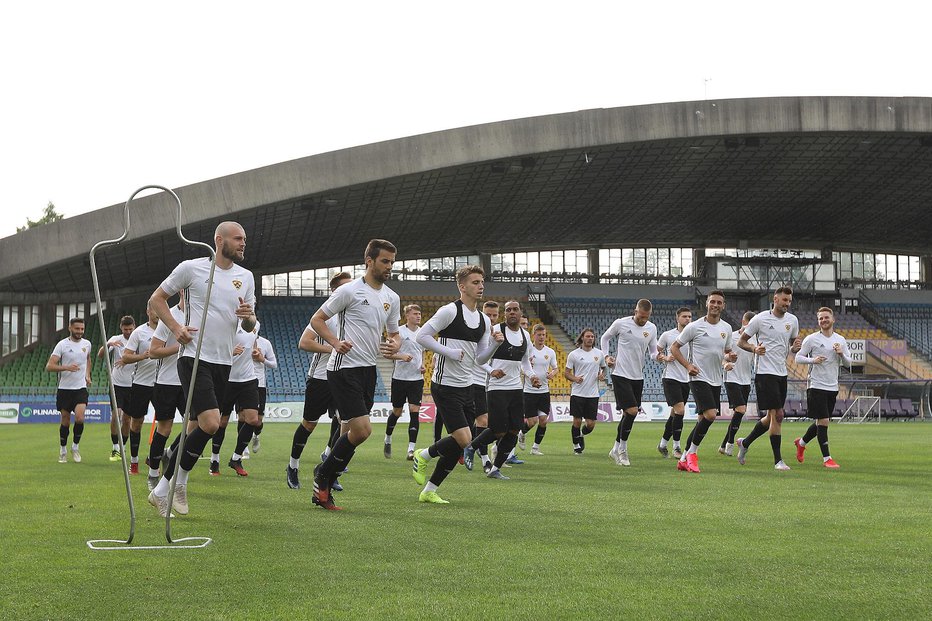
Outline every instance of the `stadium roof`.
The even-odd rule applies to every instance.
[[[400,259],[550,248],[587,248],[649,245],[866,249],[928,254],[932,227],[932,98],[787,97],[670,103],[584,111],[490,123],[366,145],[285,162],[176,189],[185,206],[184,233],[190,238],[209,242],[218,221],[232,219],[241,222],[248,233],[246,266],[261,274],[360,262],[367,239],[380,236],[397,243]],[[0,239],[0,295],[8,299],[71,295],[85,299],[92,288],[87,253],[96,240],[118,237],[122,229],[122,203]],[[174,238],[174,204],[162,194],[137,199],[131,209],[134,228],[128,240],[100,258],[102,288],[109,293],[156,286],[187,252]]]

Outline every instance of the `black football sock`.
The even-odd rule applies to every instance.
[[[682,431],[684,424],[684,416],[680,415],[679,416],[675,415],[673,425],[673,435],[672,435],[674,442],[680,442],[681,438]]]
[[[409,421],[408,432],[409,443],[416,443],[419,431],[419,413],[415,412],[411,414],[411,420]]]
[[[219,454],[225,437],[226,431],[226,427],[220,427],[217,431],[213,436],[212,441],[212,454]]]
[[[540,445],[546,433],[547,427],[541,426],[539,424],[535,433],[535,438],[534,443]]]
[[[744,413],[734,412],[733,413],[725,438],[725,443],[729,443],[733,444],[740,428]],[[722,447],[724,448],[724,442]]]
[[[149,461],[149,467],[152,469],[158,469],[164,450],[165,445],[168,439],[168,436],[163,435],[156,431],[153,436],[152,442],[150,446]]]
[[[434,443],[438,442],[442,436],[443,432],[443,423],[441,417],[437,416],[434,421],[434,426],[433,430],[434,436]]]
[[[336,417],[332,417],[331,422],[330,434],[328,442],[328,447],[332,449],[337,441],[341,435],[341,425],[339,421]]]
[[[494,463],[495,466],[500,469],[508,458],[511,451],[517,446],[517,434],[507,433],[497,442],[498,449]]]
[[[594,427],[590,427],[584,423],[580,428],[581,435],[585,436],[589,434],[593,431],[594,431]]]
[[[433,484],[439,487],[445,479],[455,468],[459,459],[459,454],[462,452],[457,443],[457,451],[452,454],[441,455],[429,480]],[[450,436],[447,437],[452,439]]]
[[[690,445],[694,444],[698,447],[700,445],[704,438],[713,421],[709,420],[704,417],[700,417],[696,426],[691,434]]]
[[[111,439],[112,445],[118,445],[119,440],[117,439],[119,438],[118,434],[111,434]]]
[[[487,445],[495,440],[495,434],[490,428],[481,428],[482,432],[470,443],[470,446],[480,452],[480,455],[485,455]]]
[[[827,458],[831,456],[830,455],[828,440],[828,426],[817,426],[817,432],[819,444],[822,454],[823,458]]]
[[[802,438],[803,441],[808,444],[810,442],[817,436],[817,429],[818,425],[816,423],[812,423]]]
[[[521,428],[522,433],[527,434],[530,430],[531,429],[528,425],[526,421],[525,421],[522,426],[522,430]]]
[[[574,447],[581,446],[582,436],[579,428],[571,424],[571,431],[572,443]]]
[[[129,438],[130,436],[130,453],[132,458],[138,458],[139,450],[141,442],[141,431],[130,431]]]
[[[631,414],[625,413],[622,422],[623,426],[620,441],[627,441],[630,435],[637,414]]]
[[[241,456],[252,437],[255,429],[252,425],[244,423],[241,429],[238,431],[237,442],[234,453]]]
[[[616,442],[620,442],[622,440],[622,436],[624,423],[624,414],[622,414],[622,419],[618,423],[616,433]]]
[[[752,442],[762,435],[768,430],[768,426],[763,424],[758,421],[752,431],[748,436],[744,438],[743,445],[746,449]]]
[[[253,427],[254,431],[254,434],[257,436],[261,435],[262,431],[264,427],[264,422],[260,421],[258,425]]]
[[[664,431],[662,437],[665,440],[669,441],[673,434],[673,414],[670,414],[667,419],[665,423]]]
[[[299,424],[294,432],[291,453],[291,458],[296,459],[300,459],[308,439],[312,432],[307,430],[303,425]]]
[[[211,435],[207,433],[197,426],[188,436],[185,442],[184,453],[181,457],[180,462],[180,467],[184,470],[189,471],[194,468],[200,456],[207,444],[211,439]],[[170,467],[173,469],[175,455],[173,455]]]
[[[84,427],[84,422],[75,422],[74,426],[73,441],[75,445],[79,444],[83,433]]]
[[[69,438],[70,429],[68,425],[60,425],[60,447],[66,447],[68,436]]]
[[[393,413],[388,416],[386,427],[385,436],[391,437],[398,421],[400,417]]]
[[[774,459],[775,464],[782,461],[781,451],[781,447],[782,435],[771,435],[770,438]]]
[[[321,465],[319,471],[321,475],[330,481],[334,480],[337,474],[345,469],[355,453],[356,447],[349,441],[348,433],[341,436],[335,443],[328,458]]]

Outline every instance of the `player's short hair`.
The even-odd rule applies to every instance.
[[[536,334],[537,332],[546,331],[546,326],[541,323],[536,323],[532,328],[532,334]]]
[[[818,309],[817,313],[827,312],[833,316],[834,316],[834,312],[831,308],[822,306]]]
[[[332,276],[329,282],[329,286],[331,291],[335,291],[338,286],[340,281],[348,279],[352,280],[352,276],[350,273],[345,271],[342,271]]]
[[[85,324],[85,319],[81,317],[74,317],[69,320],[69,326],[71,326],[78,323]]]
[[[123,326],[128,326],[135,325],[135,321],[133,317],[128,315],[127,316],[123,316],[120,321],[120,325]]]
[[[512,303],[517,304],[518,308],[518,310],[521,314],[521,317],[525,317],[520,303],[516,300],[508,300],[505,304],[505,306],[509,306],[507,305]]]
[[[595,338],[595,332],[593,328],[587,327],[582,329],[575,342],[577,346],[581,346],[583,341],[583,337],[587,332],[591,332]]]
[[[484,301],[482,308],[484,309],[489,308],[493,308],[497,309],[499,308],[499,304],[497,301],[493,300],[489,300],[485,302]]]
[[[368,243],[365,252],[364,259],[371,259],[375,260],[379,255],[382,250],[385,250],[392,253],[397,253],[397,248],[389,241],[382,239],[371,239]]]
[[[775,290],[774,295],[784,294],[789,295],[793,295],[793,291],[791,287],[786,285],[780,287]]]
[[[678,308],[676,312],[676,316],[677,318],[681,315],[685,313],[689,313],[692,314],[692,309],[688,307],[683,306],[683,307]]]
[[[713,295],[717,295],[723,298],[724,300],[725,296],[725,295],[723,291],[716,289],[717,290],[713,290],[708,293],[707,298],[713,296]]]
[[[755,312],[751,311],[746,311],[743,316],[743,321],[747,321],[749,322],[756,314]]]
[[[637,301],[636,305],[636,309],[641,311],[648,312],[652,311],[652,304],[650,300],[641,298]]]
[[[406,316],[408,312],[415,311],[415,310],[420,312],[422,310],[420,306],[417,304],[412,304],[409,304],[404,307],[404,313]]]
[[[458,269],[456,273],[456,278],[457,284],[463,284],[470,275],[474,274],[485,275],[484,271],[481,266],[475,265],[467,265]]]

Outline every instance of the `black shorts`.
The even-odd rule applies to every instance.
[[[153,387],[143,385],[133,384],[128,407],[123,410],[125,414],[134,419],[141,419],[145,417],[148,411],[149,405],[152,399]]]
[[[473,387],[451,387],[436,383],[432,383],[431,390],[438,416],[442,421],[449,434],[469,426],[469,420],[475,420],[475,404],[473,394]]]
[[[523,392],[520,388],[513,390],[493,390],[488,392],[489,416],[489,429],[496,433],[505,433],[509,431],[518,431],[524,426],[524,415]]]
[[[634,380],[614,375],[611,376],[616,404],[616,410],[623,411],[633,408],[640,408],[643,388],[643,380]]]
[[[667,405],[673,406],[679,403],[686,403],[690,394],[690,382],[681,382],[675,379],[663,378],[662,385]]]
[[[486,386],[479,384],[474,384],[469,388],[471,389],[474,401],[474,411],[476,417],[489,413]]]
[[[155,421],[174,420],[174,416],[176,411],[183,416],[186,403],[184,392],[180,385],[166,385],[157,383],[154,388],[151,399],[155,412]]]
[[[705,382],[695,380],[690,382],[691,389],[696,405],[697,414],[701,414],[709,410],[715,410],[717,416],[721,410],[721,386],[711,385]]]
[[[258,410],[259,416],[264,416],[265,412],[267,395],[267,388],[259,386],[258,390],[259,396],[259,405]]]
[[[784,408],[787,394],[787,377],[774,375],[762,374],[758,374],[755,378],[755,384],[757,396],[757,406],[761,416],[764,416],[768,410],[776,410]]]
[[[570,413],[573,418],[580,418],[593,421],[597,419],[599,398],[597,397],[592,397],[570,396]]]
[[[303,414],[303,420],[310,422],[316,422],[323,414],[329,412],[332,419],[336,414],[332,396],[328,382],[322,379],[316,379],[312,377],[308,377],[306,383]]]
[[[739,384],[732,382],[726,382],[725,385],[727,397],[728,397],[729,407],[733,410],[738,407],[745,406],[747,405],[750,393],[751,387],[750,385]]]
[[[424,380],[401,380],[392,378],[391,383],[391,402],[393,408],[401,408],[407,403],[414,406],[421,406],[424,386]]]
[[[221,416],[229,416],[234,410],[238,413],[247,410],[258,410],[259,404],[258,379],[254,379],[243,382],[228,382],[224,398],[221,409]]]
[[[130,401],[129,400],[131,393],[131,387],[114,385],[114,389],[118,408],[125,411],[129,406]]]
[[[194,392],[192,400],[190,418],[195,420],[200,413],[210,410],[219,410],[227,385],[231,367],[227,365],[212,363],[201,360],[198,364],[197,375],[194,379]],[[178,374],[186,397],[191,384],[194,361],[192,357],[180,356],[177,362]]]
[[[807,391],[807,416],[816,420],[831,418],[835,405],[838,391],[829,391],[821,389],[809,388]]]
[[[525,392],[523,395],[524,415],[526,419],[535,418],[542,415],[549,417],[551,405],[549,392],[539,393],[531,393]]]
[[[352,419],[370,415],[374,404],[374,398],[377,374],[377,368],[373,366],[344,368],[336,371],[327,370],[327,376],[334,402],[340,413],[341,422],[347,422]]]
[[[82,404],[86,406],[88,401],[88,392],[86,388],[78,389],[58,389],[56,396],[56,409],[60,411],[70,412],[74,412],[77,406]]]

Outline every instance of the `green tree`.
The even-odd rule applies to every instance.
[[[57,213],[56,208],[53,202],[49,201],[43,212],[42,217],[35,221],[32,220],[27,217],[27,221],[26,226],[21,227],[17,227],[17,233],[21,232],[34,227],[63,219],[64,215]]]

